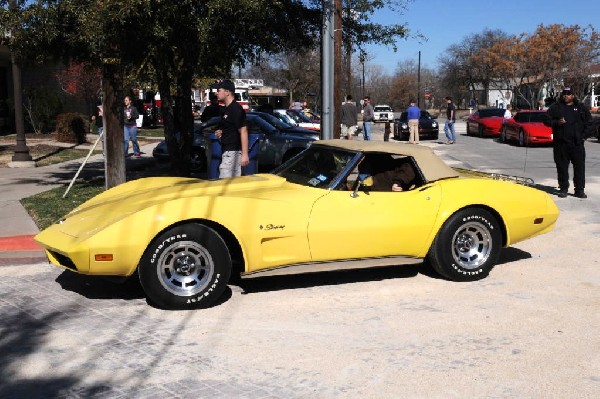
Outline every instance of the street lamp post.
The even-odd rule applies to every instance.
[[[11,48],[12,78],[13,76],[13,92],[15,119],[16,141],[15,153],[12,158],[12,162],[7,166],[12,167],[30,167],[35,165],[29,152],[29,149],[26,144],[26,140],[24,130],[23,107],[21,79],[21,72],[16,60],[14,53]],[[16,0],[10,0],[10,6],[13,10],[17,8]]]

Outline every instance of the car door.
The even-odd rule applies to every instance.
[[[439,209],[441,198],[441,190],[437,182],[411,191],[399,192],[358,192],[358,197],[353,197],[351,191],[333,191],[315,201],[308,225],[308,237],[312,257],[315,261],[400,255],[415,256],[422,253],[426,239],[430,234]]]
[[[259,145],[258,160],[258,164],[262,166],[269,165],[275,165],[275,161],[277,158],[277,145],[279,133],[277,129],[261,118],[255,115],[248,115],[247,124],[249,133],[260,135],[259,142],[254,145]]]
[[[519,127],[517,123],[521,118],[521,114],[517,113],[514,117],[503,122],[503,127],[505,132],[505,136],[506,140],[511,140],[517,137],[518,135],[518,129]]]

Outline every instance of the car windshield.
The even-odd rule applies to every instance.
[[[489,108],[487,109],[482,109],[478,111],[479,115],[479,117],[483,118],[486,117],[503,117],[505,112],[505,110],[501,108]]]
[[[293,158],[271,172],[284,178],[289,182],[311,187],[327,188],[332,181],[345,169],[355,156],[355,152],[319,146],[312,146]]]
[[[375,106],[374,108],[374,112],[382,112],[386,111],[391,112],[391,107],[383,106]]]
[[[301,122],[308,123],[314,123],[314,121],[307,115],[302,112],[291,112],[296,115],[300,118]]]
[[[544,112],[523,112],[518,114],[514,119],[518,122],[539,122],[543,123],[544,122],[549,121],[549,116]]]
[[[282,121],[276,117],[272,115],[265,113],[257,113],[255,114],[259,116],[273,126],[274,126],[279,129],[288,129],[292,127],[293,126],[289,124]]]

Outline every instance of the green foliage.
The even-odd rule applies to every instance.
[[[57,116],[57,124],[56,128],[57,132],[57,140],[61,142],[81,144],[86,142],[86,133],[89,129],[87,118],[85,118],[81,115],[77,113],[64,113]]]

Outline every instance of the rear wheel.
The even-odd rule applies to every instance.
[[[172,228],[157,237],[148,247],[139,265],[138,270],[141,284],[149,300],[162,308],[169,309],[190,309],[210,306],[224,292],[231,273],[231,258],[225,242],[217,232],[206,226],[191,223]]]
[[[502,236],[499,223],[494,216],[484,209],[476,208],[469,208],[460,211],[451,216],[444,224],[434,240],[427,257],[434,270],[448,279],[456,281],[473,281],[481,279],[487,276],[497,261],[502,243]]]

